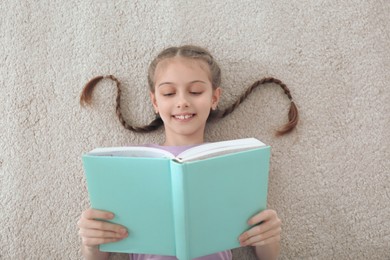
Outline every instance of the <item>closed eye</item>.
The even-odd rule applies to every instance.
[[[203,93],[201,92],[190,92],[190,94],[197,95],[199,95]]]
[[[169,97],[167,96],[172,96],[176,93],[166,93],[161,95],[166,96]]]

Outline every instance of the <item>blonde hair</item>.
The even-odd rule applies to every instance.
[[[157,65],[162,61],[171,58],[177,57],[181,57],[195,60],[199,60],[203,61],[207,63],[210,74],[210,79],[212,84],[213,90],[220,86],[221,82],[221,71],[219,66],[211,54],[205,49],[197,46],[189,45],[185,45],[180,47],[170,47],[166,49],[159,53],[157,57],[153,60],[149,66],[148,73],[148,82],[150,89],[150,91],[154,92],[154,78]]]
[[[198,46],[188,45],[177,47],[170,47],[165,49],[157,55],[157,57],[150,63],[148,71],[148,82],[150,91],[154,92],[154,78],[157,66],[163,61],[171,58],[178,57],[204,61],[208,64],[212,86],[214,90],[221,85],[221,71],[218,64],[208,50]],[[267,77],[253,83],[236,101],[224,110],[219,110],[211,111],[209,119],[223,118],[234,111],[252,92],[255,88],[268,83],[273,83],[281,87],[290,101],[290,108],[288,114],[288,122],[275,132],[279,136],[290,132],[295,128],[298,122],[298,110],[292,99],[290,91],[282,81],[271,77]],[[144,126],[135,126],[126,122],[122,115],[120,105],[121,85],[118,79],[111,75],[106,76],[99,76],[90,80],[84,87],[80,97],[80,103],[82,106],[89,105],[91,102],[93,89],[94,89],[98,82],[105,78],[112,80],[116,83],[117,88],[116,109],[116,113],[122,125],[127,129],[136,132],[151,132],[163,125],[162,119],[157,115],[155,119],[149,124]]]

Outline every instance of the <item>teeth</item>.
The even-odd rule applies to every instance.
[[[193,115],[178,115],[180,116],[175,116],[175,118],[182,120],[187,119],[193,117]]]

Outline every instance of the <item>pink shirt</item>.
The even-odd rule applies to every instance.
[[[131,254],[129,255],[131,260],[177,260],[177,258],[173,256],[161,256],[157,255],[139,254]],[[220,252],[213,254],[197,258],[194,259],[196,260],[232,260],[232,254],[230,250]]]
[[[132,260],[177,260],[177,258],[173,256],[161,256],[157,255],[141,254],[129,254],[129,258]],[[230,250],[225,250],[227,251],[224,251],[209,255],[197,258],[194,259],[198,260],[231,260],[232,258],[232,254]],[[163,149],[170,152],[175,155],[175,156],[184,151],[194,146],[163,146],[155,145],[151,144],[153,145],[145,145],[147,146],[159,148]]]

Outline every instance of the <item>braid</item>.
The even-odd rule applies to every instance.
[[[116,113],[120,122],[124,127],[124,128],[134,132],[144,133],[149,132],[156,130],[163,125],[162,119],[158,116],[148,125],[140,127],[131,125],[127,123],[123,117],[121,110],[120,103],[121,89],[121,85],[118,79],[112,75],[106,76],[98,76],[90,80],[85,86],[81,94],[80,98],[80,102],[81,106],[91,105],[92,93],[94,89],[98,82],[105,78],[109,79],[115,82],[117,87],[116,108]]]
[[[277,79],[271,77],[267,77],[257,81],[252,84],[234,103],[222,111],[218,111],[211,116],[214,118],[223,118],[234,111],[252,92],[256,88],[262,85],[269,83],[274,83],[280,86],[284,91],[284,92],[290,100],[291,102],[289,111],[288,116],[289,121],[276,132],[276,136],[280,136],[290,132],[294,129],[298,122],[298,112],[297,108],[295,104],[292,100],[292,97],[290,91],[286,85],[281,81]]]

